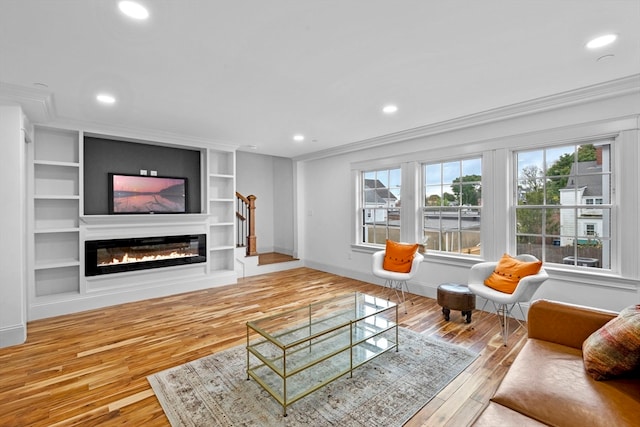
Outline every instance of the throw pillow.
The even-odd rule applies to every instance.
[[[538,273],[542,265],[542,261],[523,262],[505,253],[499,261],[496,267],[490,276],[485,280],[484,284],[489,287],[502,292],[512,294],[517,286],[521,278]]]
[[[582,345],[584,366],[588,374],[596,380],[603,380],[629,373],[640,368],[640,304],[628,307],[621,311],[618,316],[611,320],[588,337]]]
[[[385,254],[383,262],[383,269],[394,272],[407,273],[411,271],[412,262],[415,254],[418,248],[418,244],[404,244],[396,242],[390,240],[386,240],[386,245]]]

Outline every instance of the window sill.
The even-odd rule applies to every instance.
[[[472,256],[461,254],[453,254],[455,253],[448,254],[437,252],[427,250],[423,255],[424,255],[426,261],[438,264],[455,266],[460,267],[467,267],[469,268],[473,265],[479,262],[485,261],[476,256]],[[352,251],[362,253],[371,254],[385,249],[385,245],[376,245],[352,244],[351,247]]]
[[[638,289],[639,285],[638,280],[623,277],[610,271],[592,268],[570,268],[552,264],[545,264],[544,267],[551,279],[556,280],[602,287],[621,289],[634,291]]]

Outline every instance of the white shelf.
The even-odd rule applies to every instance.
[[[80,196],[78,195],[34,195],[34,199],[37,200],[80,200]]]
[[[235,178],[234,175],[226,174],[210,173],[209,176],[215,178],[229,179],[233,179]]]
[[[56,261],[46,262],[37,263],[34,267],[35,270],[44,270],[61,268],[79,266],[80,264],[79,260],[75,259],[70,259],[68,260],[60,260]]]
[[[66,228],[52,228],[38,229],[34,230],[34,234],[47,234],[68,233],[78,233],[80,229],[78,228],[80,227],[68,227]]]
[[[55,167],[68,168],[79,168],[80,164],[76,162],[53,161],[41,160],[34,160],[34,165],[51,166]]]
[[[79,295],[80,265],[80,230],[79,226],[80,182],[80,132],[37,127],[33,145],[32,174],[33,192],[33,242],[32,255],[33,259],[32,286],[30,293],[37,301],[65,298]]]
[[[209,251],[217,251],[230,250],[234,250],[235,248],[235,246],[231,245],[227,245],[225,246],[217,246],[211,247],[210,246]]]

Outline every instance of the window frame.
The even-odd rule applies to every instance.
[[[535,147],[518,147],[510,150],[513,167],[510,181],[513,188],[510,204],[511,215],[510,236],[510,246],[513,253],[518,253],[518,237],[541,237],[541,256],[536,255],[551,269],[565,269],[579,271],[587,269],[591,272],[595,271],[605,274],[618,274],[618,258],[617,249],[620,237],[616,230],[618,202],[616,198],[616,185],[618,164],[615,160],[616,144],[616,138],[611,136],[588,137],[567,141],[560,141]],[[570,171],[566,176],[576,178],[596,175],[602,177],[607,176],[609,196],[609,203],[604,203],[604,195],[599,196],[583,197],[581,204],[576,201],[572,204],[564,205],[560,202],[556,204],[543,203],[534,205],[518,205],[521,196],[519,188],[520,178],[519,174],[518,155],[524,153],[542,152],[572,145],[575,149],[574,156],[578,153],[579,146],[589,145],[608,145],[608,156],[607,161],[610,169],[595,173],[570,175]],[[548,233],[544,225],[545,232],[540,234],[518,232],[518,211],[527,209],[556,210],[573,210],[575,216],[573,225],[574,229],[573,235],[563,235],[567,239],[573,239],[573,264],[553,262],[546,259],[546,246],[545,239],[553,239],[554,235]],[[582,209],[587,210],[603,209],[608,211],[608,235],[606,239],[606,248],[602,250],[599,259],[601,265],[596,269],[580,264],[580,240],[584,238],[591,239],[587,234],[587,221],[580,221]],[[539,179],[545,183],[551,178],[557,178],[561,176],[548,175],[545,168]],[[575,193],[579,194],[577,183]],[[543,192],[546,200],[546,186]],[[574,160],[574,164],[581,163]]]
[[[358,181],[358,190],[356,195],[358,202],[358,230],[356,234],[357,241],[355,245],[360,245],[378,247],[384,247],[387,239],[401,241],[400,237],[402,232],[402,219],[403,179],[402,165],[398,164],[392,165],[380,165],[377,167],[363,168],[357,171]],[[400,206],[392,206],[366,207],[366,194],[367,190],[374,190],[379,187],[366,188],[365,183],[367,179],[365,175],[373,173],[377,176],[378,172],[385,172],[389,174],[388,178],[389,186],[384,188],[390,193],[395,196],[392,190],[396,188],[399,194],[397,199],[400,203]],[[385,216],[385,223],[379,227],[384,228],[385,232],[385,242],[378,242],[374,235],[374,242],[366,242],[367,222],[365,218],[367,215],[367,209],[372,210],[375,219],[377,211],[381,210],[387,212]],[[398,236],[390,236],[390,216],[388,212],[392,211],[397,212],[397,232]],[[398,171],[398,186],[392,186],[391,171]],[[374,218],[373,230],[377,229]],[[395,225],[391,227],[396,229]]]
[[[420,201],[417,205],[420,215],[420,233],[419,237],[429,252],[441,256],[482,258],[483,220],[484,207],[482,201],[484,185],[484,171],[485,159],[484,152],[469,156],[458,156],[451,158],[420,162]],[[462,197],[462,187],[466,184],[461,179],[465,177],[464,170],[464,162],[479,162],[478,168],[480,180],[470,182],[471,185],[479,184],[479,203],[472,205],[461,204],[457,206],[453,205],[444,206],[444,187],[452,184],[459,178],[460,193]],[[457,251],[442,249],[443,217],[442,213],[446,211],[452,212],[457,210],[457,228],[456,235]],[[464,229],[461,224],[465,211],[476,211],[478,215],[474,217],[478,219],[479,224],[476,232],[478,243],[472,247],[467,248],[467,252],[462,251]],[[431,187],[441,187],[440,205],[428,206],[427,201],[427,187],[429,187],[427,180],[427,172],[428,166],[439,166],[440,172],[440,181],[436,184],[432,184]],[[438,242],[430,238],[425,238],[426,230],[426,217],[428,211],[440,211],[439,217]],[[445,165],[458,163],[458,176],[450,182],[445,182],[444,175]]]

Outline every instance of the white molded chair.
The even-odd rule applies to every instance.
[[[485,308],[487,303],[491,301],[500,320],[504,344],[506,346],[509,333],[508,320],[509,316],[514,317],[521,326],[526,328],[520,320],[511,314],[513,309],[517,304],[519,308],[523,318],[526,319],[520,303],[530,301],[535,293],[544,281],[548,279],[548,275],[542,267],[537,274],[523,277],[519,282],[515,290],[512,294],[501,292],[484,285],[484,281],[490,276],[498,263],[496,262],[482,262],[472,266],[469,274],[468,285],[469,290],[476,295],[486,299],[481,310]],[[522,254],[513,257],[521,261],[528,262],[534,262],[539,260],[535,257],[527,254]]]
[[[402,296],[401,301],[404,304],[406,300],[405,297],[405,288],[408,293],[409,291],[407,281],[412,279],[416,274],[424,258],[422,254],[418,252],[415,253],[409,273],[402,273],[385,270],[383,267],[383,262],[385,254],[384,250],[373,253],[372,259],[372,271],[375,276],[385,280],[385,286],[394,291],[396,295],[396,298],[400,299],[399,296],[398,291],[400,291]],[[405,314],[407,311],[405,303]]]

